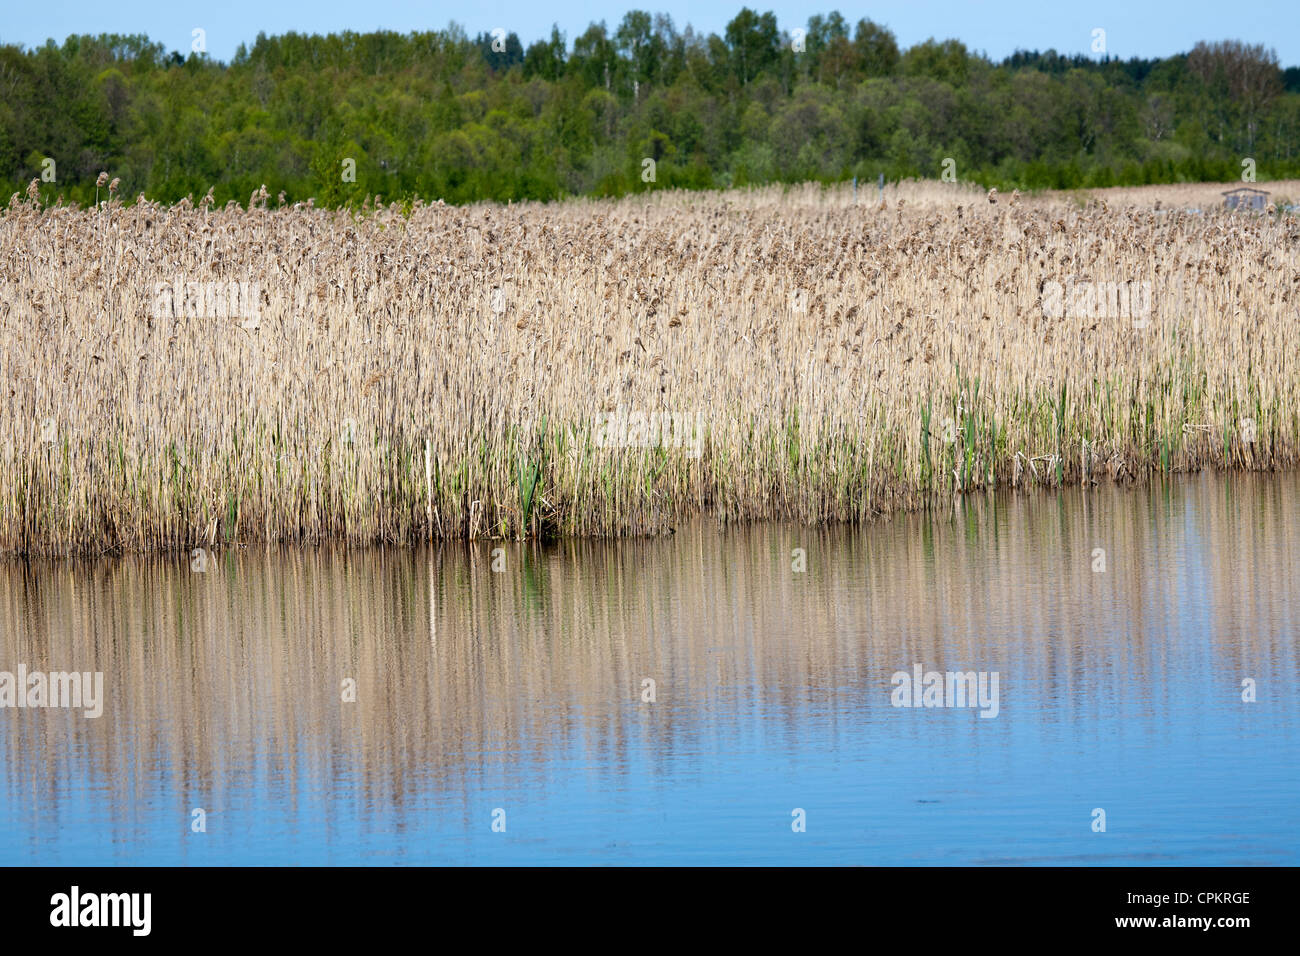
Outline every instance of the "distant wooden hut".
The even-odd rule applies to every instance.
[[[1222,192],[1225,198],[1224,203],[1225,208],[1229,210],[1243,209],[1264,210],[1267,203],[1269,192],[1251,187],[1239,187],[1233,190]]]

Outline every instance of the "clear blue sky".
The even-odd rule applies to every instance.
[[[454,19],[472,35],[498,26],[517,33],[525,45],[548,34],[556,22],[570,42],[591,22],[603,19],[613,28],[630,8],[671,14],[679,31],[689,23],[698,31],[722,33],[726,22],[745,4],[744,0],[655,0],[648,2],[557,0],[547,3],[495,0],[458,4],[401,0],[229,0],[215,3],[164,2],[160,0],[10,0],[0,20],[0,42],[36,46],[51,36],[60,42],[71,33],[143,33],[173,49],[189,52],[193,27],[206,29],[208,53],[228,61],[241,42],[251,42],[258,33],[364,31],[387,29],[403,32],[443,28]],[[1043,0],[915,0],[895,3],[763,2],[747,4],[760,12],[773,10],[783,30],[803,26],[811,14],[837,9],[852,23],[865,16],[891,28],[904,48],[932,37],[957,39],[997,60],[1019,48],[1088,53],[1094,27],[1105,29],[1108,52],[1121,58],[1163,56],[1190,49],[1197,40],[1238,39],[1275,48],[1283,66],[1300,66],[1300,0],[1094,0],[1084,3]]]

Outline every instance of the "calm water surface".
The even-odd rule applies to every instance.
[[[67,710],[0,709],[0,862],[7,864],[772,864],[1300,864],[1300,476],[1191,477],[1151,488],[972,499],[933,515],[900,517],[864,527],[811,530],[775,524],[723,529],[704,521],[658,541],[504,546],[505,571],[493,572],[492,542],[417,550],[228,549],[199,574],[184,556],[0,565],[0,669],[103,671],[106,703],[98,720]],[[891,675],[919,663],[929,670],[999,672],[999,715],[986,720],[975,709],[891,707]],[[191,832],[194,807],[206,810],[206,833]],[[807,571],[792,571],[792,549],[805,549]],[[1092,832],[1094,808],[1106,810],[1106,833]],[[1257,701],[1242,702],[1242,680],[1254,680]],[[806,833],[791,830],[796,807],[806,814]],[[346,679],[355,681],[355,702],[343,701]]]

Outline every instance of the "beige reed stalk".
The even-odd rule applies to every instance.
[[[853,204],[850,188],[803,187],[709,194],[662,192],[620,200],[508,205],[380,207],[366,214],[270,207],[259,189],[251,208],[107,202],[94,212],[15,198],[0,220],[0,552],[46,554],[168,550],[256,541],[407,542],[423,538],[516,537],[525,532],[520,482],[538,466],[531,524],[547,535],[657,535],[700,513],[720,519],[856,520],[1002,486],[1053,487],[1208,468],[1267,469],[1294,466],[1300,442],[1295,219],[1125,203],[1124,194],[1000,197],[946,183],[889,186],[883,203]],[[597,415],[615,411],[701,415],[701,457],[686,444],[606,446],[596,442]],[[1049,284],[1150,284],[1149,322],[1122,315],[1050,314]],[[199,315],[157,308],[160,283],[245,283],[257,292],[257,315]]]

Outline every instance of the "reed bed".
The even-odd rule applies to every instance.
[[[1296,220],[1212,211],[1203,215],[1063,197],[990,196],[965,186],[925,183],[886,187],[768,189],[731,193],[658,193],[623,200],[511,205],[374,204],[356,212],[283,207],[256,193],[247,207],[110,201],[88,210],[13,199],[0,218],[0,552],[66,554],[207,548],[252,541],[406,542],[424,539],[662,534],[696,513],[721,519],[858,520],[989,487],[1052,487],[1207,468],[1292,468],[1298,456]],[[597,416],[616,411],[689,415],[700,443],[601,445]],[[1049,307],[1051,283],[1150,284],[1146,318]],[[257,314],[215,315],[159,305],[160,284],[246,282],[257,296]]]

